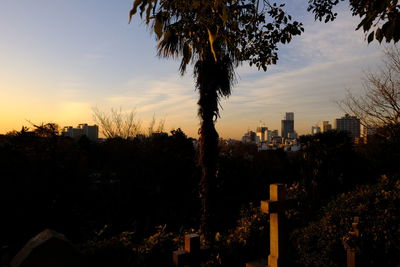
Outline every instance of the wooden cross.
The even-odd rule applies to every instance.
[[[285,229],[285,223],[284,212],[287,205],[285,198],[285,184],[270,184],[270,200],[265,201],[261,201],[261,208],[262,212],[270,215],[270,253],[268,257],[268,267],[278,267],[287,266],[287,229]]]
[[[280,267],[287,266],[287,230],[285,227],[285,210],[291,202],[285,199],[285,184],[270,184],[270,200],[265,201],[261,201],[261,210],[262,212],[270,215],[270,253],[268,257],[268,262],[265,260],[260,260],[252,262],[246,264],[246,267],[257,267],[261,266],[276,267]]]
[[[197,234],[189,234],[185,236],[185,242],[183,251],[178,250],[173,252],[173,264],[179,267],[183,266],[188,267],[196,267],[200,266],[200,262],[206,258],[208,250],[204,248],[201,248],[200,243],[200,236]]]
[[[347,267],[355,267],[360,266],[360,264],[358,258],[357,252],[355,248],[348,248],[347,251]],[[359,217],[355,216],[353,221],[352,224],[353,231],[349,232],[349,234],[357,239],[360,237],[359,222]]]

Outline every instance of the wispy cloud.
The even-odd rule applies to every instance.
[[[166,123],[166,129],[170,129],[180,127],[187,127],[192,134],[195,134],[193,127],[197,127],[197,104],[197,94],[194,89],[193,83],[189,77],[181,77],[177,74],[166,75],[159,79],[152,75],[136,77],[124,83],[120,88],[118,93],[107,95],[99,103],[103,108],[120,107],[125,110],[136,109],[138,116],[144,120],[150,120],[153,115],[160,119],[165,119]]]
[[[375,44],[368,45],[363,41],[363,32],[355,32],[356,19],[345,14],[340,16],[336,22],[328,24],[310,22],[305,24],[306,30],[304,36],[298,37],[289,45],[281,49],[281,58],[277,66],[273,66],[265,73],[254,70],[245,65],[239,69],[240,80],[231,98],[224,103],[223,116],[220,123],[222,133],[225,128],[237,128],[232,125],[239,123],[243,125],[243,132],[247,126],[255,127],[261,119],[270,127],[280,130],[280,121],[285,111],[295,111],[296,130],[302,133],[307,133],[311,125],[323,120],[334,120],[341,112],[335,102],[344,97],[345,88],[360,89],[363,70],[373,67],[379,61],[381,47]],[[227,132],[227,136],[234,132]]]

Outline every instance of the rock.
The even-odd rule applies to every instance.
[[[10,267],[84,267],[83,257],[73,245],[70,241],[67,240],[65,236],[49,229],[46,229],[28,241],[24,247],[18,252],[11,262]]]

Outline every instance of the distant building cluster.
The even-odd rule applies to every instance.
[[[71,126],[65,126],[62,131],[62,136],[67,136],[73,138],[78,138],[82,136],[85,136],[94,141],[98,140],[98,135],[99,129],[97,125],[93,125],[91,126],[87,124],[80,124],[75,128]]]
[[[342,117],[334,120],[334,129],[329,121],[323,121],[322,128],[318,125],[312,126],[311,129],[311,134],[314,135],[321,132],[326,132],[333,129],[339,131],[343,131],[347,132],[352,139],[356,142],[359,142],[362,138],[366,137],[366,135],[371,133],[371,130],[363,127],[360,122],[360,119],[354,116],[350,116],[349,114],[346,114]]]
[[[297,144],[297,133],[294,129],[294,112],[287,112],[284,118],[281,122],[281,134],[280,136],[278,130],[270,130],[265,126],[261,126],[257,127],[256,132],[249,130],[242,138],[242,143],[252,143],[257,144],[259,150],[267,150],[272,149],[283,148],[286,150],[298,150],[299,148]]]
[[[259,150],[264,150],[280,148],[287,150],[295,151],[299,149],[297,141],[298,136],[294,126],[294,112],[286,112],[284,118],[281,122],[281,135],[279,135],[278,130],[270,130],[265,125],[257,127],[256,132],[249,130],[246,132],[242,138],[242,143],[252,143],[257,144]],[[327,132],[334,129],[338,131],[346,131],[355,142],[359,142],[368,135],[372,133],[374,129],[370,128],[364,128],[361,126],[360,119],[354,116],[350,116],[349,114],[346,114],[342,117],[334,120],[334,128],[329,121],[323,121],[321,126],[318,124],[311,127],[311,135]]]

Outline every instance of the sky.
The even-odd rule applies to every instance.
[[[138,16],[128,25],[128,16],[133,0],[67,0],[0,0],[0,133],[20,129],[22,125],[29,126],[29,121],[36,124],[54,122],[62,126],[84,123],[93,124],[93,107],[105,111],[121,108],[123,112],[135,110],[144,127],[152,117],[165,121],[165,130],[170,131],[179,127],[189,136],[197,138],[199,123],[197,115],[197,104],[198,93],[194,88],[193,78],[190,67],[183,77],[178,73],[179,61],[157,58],[156,53],[156,40]],[[306,33],[294,38],[290,44],[279,46],[279,62],[264,72],[250,67],[245,63],[237,69],[237,82],[230,97],[221,101],[221,117],[217,122],[217,129],[221,137],[239,139],[248,129],[253,130],[262,123],[270,129],[280,129],[280,122],[286,112],[295,112],[295,130],[300,134],[308,134],[312,126],[327,120],[331,122],[344,114],[335,102],[344,98],[347,89],[357,94],[362,93],[362,79],[366,71],[374,71],[378,69],[384,46],[377,43],[367,44],[363,31],[355,31],[359,18],[351,16],[347,2],[337,7],[338,17],[336,21],[328,23],[315,22],[312,14],[306,12],[307,0],[287,1],[286,8],[295,20],[303,22]]]

